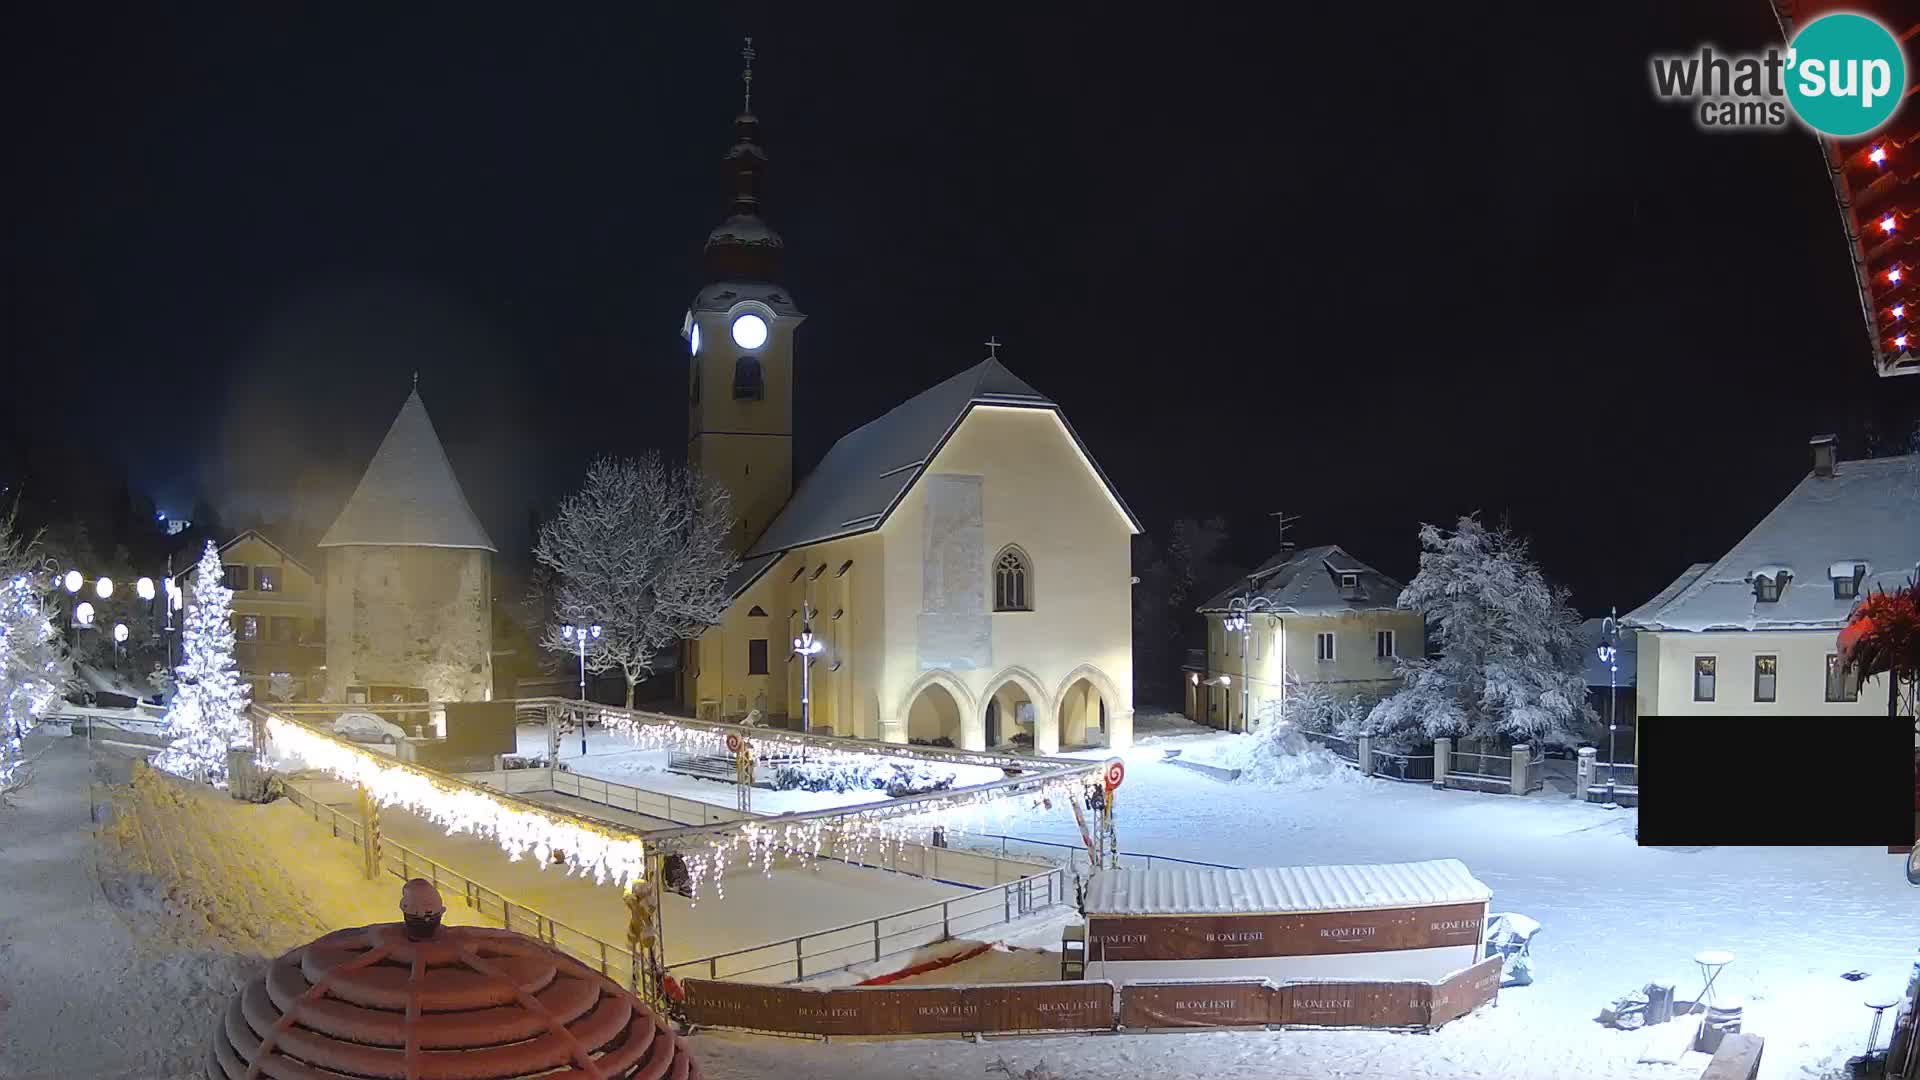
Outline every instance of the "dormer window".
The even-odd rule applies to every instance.
[[[1350,592],[1358,588],[1358,578],[1356,573],[1342,573],[1340,576],[1340,588]]]
[[[1765,572],[1756,572],[1753,578],[1754,591],[1757,602],[1766,603],[1778,602],[1790,580],[1791,574],[1785,569]]]
[[[1835,599],[1857,599],[1867,569],[1866,564],[1859,562],[1842,562],[1834,564],[1830,567],[1830,578]]]

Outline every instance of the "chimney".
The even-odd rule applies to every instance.
[[[1836,437],[1831,434],[1814,436],[1809,442],[1813,460],[1813,475],[1822,478],[1830,478],[1834,475],[1837,458]]]

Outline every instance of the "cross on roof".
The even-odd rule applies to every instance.
[[[752,45],[752,37],[747,35],[741,54],[745,64],[742,77],[744,88],[744,100],[743,111],[751,114],[751,96],[752,66],[756,53]]]
[[[984,344],[989,347],[990,353],[990,359],[997,359],[997,348],[1002,344],[997,341],[997,334],[989,338]]]

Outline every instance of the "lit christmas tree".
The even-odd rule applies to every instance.
[[[59,634],[50,620],[46,584],[36,572],[31,556],[33,543],[21,541],[14,533],[11,515],[0,521],[0,794],[24,780],[23,763],[24,737],[54,705],[71,676],[70,663]]]
[[[225,586],[223,568],[214,544],[209,541],[196,568],[194,586],[183,632],[185,662],[176,669],[178,684],[167,714],[168,748],[155,757],[153,764],[164,771],[218,785],[225,783],[227,750],[251,747],[251,725],[247,714],[251,687],[240,678],[233,654],[235,636],[230,617],[233,592]]]

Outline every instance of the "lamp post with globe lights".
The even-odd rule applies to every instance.
[[[1615,789],[1616,717],[1618,630],[1617,609],[1610,609],[1610,615],[1601,623],[1601,639],[1596,651],[1601,662],[1606,665],[1609,676],[1608,720],[1609,730],[1609,745],[1607,786],[1607,802],[1612,805],[1615,801]]]
[[[803,733],[810,731],[810,670],[812,658],[824,650],[824,644],[815,637],[811,629],[811,622],[814,612],[810,605],[803,604],[802,632],[793,641],[794,654],[799,657],[802,665],[801,729]]]
[[[1250,589],[1244,595],[1228,600],[1228,614],[1224,622],[1224,628],[1229,633],[1240,633],[1242,637],[1242,709],[1240,717],[1240,729],[1243,733],[1250,730],[1250,693],[1252,678],[1251,625],[1250,614],[1269,609],[1272,605],[1267,597],[1253,594]]]
[[[586,716],[584,707],[587,702],[585,676],[585,661],[589,641],[598,641],[602,635],[602,627],[596,624],[588,626],[565,625],[560,629],[563,640],[576,644],[579,660],[579,678],[580,698],[583,708],[581,714],[580,729],[583,757],[588,752]]]

